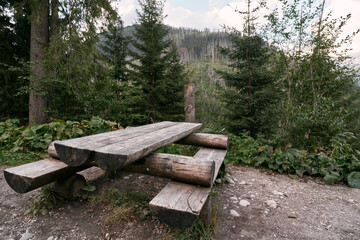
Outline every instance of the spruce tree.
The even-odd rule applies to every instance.
[[[183,109],[183,88],[184,84],[183,77],[183,68],[180,63],[180,59],[174,47],[171,40],[167,38],[170,29],[163,24],[164,15],[163,14],[163,2],[154,0],[140,0],[141,12],[137,10],[138,18],[138,25],[136,26],[134,35],[135,39],[133,43],[135,50],[132,54],[134,62],[133,69],[133,75],[135,83],[142,88],[143,96],[143,100],[141,106],[141,110],[146,116],[148,122],[154,122],[164,120],[181,120]]]
[[[277,94],[274,75],[269,70],[268,60],[270,55],[270,49],[264,40],[255,31],[254,17],[254,12],[260,8],[251,9],[251,0],[247,0],[248,7],[247,11],[238,13],[245,15],[244,34],[235,29],[231,29],[228,35],[232,45],[230,48],[220,48],[220,52],[228,58],[228,71],[217,71],[224,79],[227,86],[225,93],[225,101],[227,109],[228,127],[229,131],[236,134],[246,131],[255,136],[259,133],[267,134],[273,130],[272,123],[274,123],[273,116],[275,112],[274,107],[277,101]]]
[[[128,61],[127,62],[128,50],[129,38],[124,36],[124,29],[123,22],[119,16],[114,23],[110,23],[107,30],[104,34],[105,39],[103,43],[101,44],[101,48],[104,53],[103,55],[105,60],[110,63],[113,68],[113,73],[114,79],[120,82],[124,82],[128,81],[128,73],[127,69]]]

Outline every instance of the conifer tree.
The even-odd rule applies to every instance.
[[[127,62],[128,50],[129,38],[124,36],[124,29],[123,22],[119,16],[114,23],[110,23],[107,30],[104,34],[105,39],[101,47],[104,53],[105,60],[111,64],[113,68],[114,79],[121,82],[126,82],[128,79],[127,67],[128,61]]]
[[[163,13],[163,2],[154,0],[140,0],[141,11],[137,11],[138,17],[138,25],[136,26],[134,35],[135,39],[133,43],[135,50],[132,54],[135,64],[132,66],[134,70],[133,75],[135,83],[142,88],[143,95],[142,112],[146,114],[147,122],[152,122],[164,120],[179,120],[183,110],[183,88],[184,84],[183,77],[183,68],[180,63],[180,59],[174,47],[171,40],[166,38],[170,30],[163,23],[164,16]]]
[[[275,78],[268,69],[269,48],[265,41],[256,33],[254,20],[256,20],[255,13],[263,3],[259,6],[251,10],[251,0],[247,0],[247,10],[239,13],[244,15],[245,22],[244,29],[244,34],[235,29],[230,29],[228,36],[233,45],[229,48],[220,48],[220,52],[228,58],[229,62],[229,71],[217,71],[224,79],[227,86],[225,93],[225,100],[227,111],[227,117],[229,121],[228,127],[229,131],[238,134],[244,131],[248,131],[253,137],[260,133],[267,133],[271,132],[272,128],[274,109],[273,107],[276,102]]]
[[[107,116],[113,95],[109,70],[105,64],[101,61],[101,57],[97,47],[99,26],[95,25],[100,19],[108,24],[115,19],[116,13],[112,8],[109,2],[100,0],[88,2],[84,1],[72,1],[61,1],[61,7],[59,7],[59,31],[52,37],[45,57],[44,64],[47,75],[42,83],[46,90],[46,94],[48,97],[48,111],[52,117],[67,119],[74,119],[89,118],[95,115],[102,117]]]

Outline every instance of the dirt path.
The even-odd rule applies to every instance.
[[[218,213],[215,239],[360,239],[360,189],[354,189],[340,185],[327,185],[316,179],[295,180],[283,175],[273,175],[269,172],[248,168],[230,166],[230,183],[215,186],[214,191],[220,192],[213,201]],[[91,206],[84,202],[59,202],[48,215],[31,218],[24,216],[25,210],[38,193],[34,191],[26,194],[17,194],[8,187],[3,176],[3,170],[0,170],[0,239],[46,239],[51,240],[74,239],[167,239],[173,233],[172,229],[161,223],[153,217],[149,217],[145,220],[141,220],[136,216],[119,224],[108,226],[103,223],[107,211],[99,206]],[[116,179],[105,181],[101,178],[93,182],[99,192],[109,187],[144,192],[151,198],[166,184],[167,180],[127,173],[120,173]],[[98,172],[88,173],[90,178],[94,177]]]

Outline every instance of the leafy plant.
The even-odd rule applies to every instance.
[[[283,174],[288,174],[293,177],[297,176],[301,178],[304,174],[323,178],[326,182],[333,183],[347,180],[350,186],[349,178],[352,182],[356,182],[356,174],[348,175],[349,173],[360,170],[360,162],[356,153],[346,141],[343,135],[339,135],[332,141],[334,148],[324,152],[315,152],[310,154],[309,151],[293,148],[289,145],[285,147],[273,146],[274,142],[267,141],[260,137],[255,139],[244,133],[239,136],[231,135],[231,147],[227,156],[227,160],[232,163],[271,169]],[[345,135],[353,136],[350,133]]]
[[[354,188],[360,188],[360,172],[353,172],[349,174],[347,178],[349,186],[350,186]]]
[[[51,211],[56,203],[56,197],[52,190],[50,186],[48,186],[43,188],[38,192],[40,193],[32,203],[27,209],[25,212],[25,215],[29,215],[34,216],[41,212],[42,215],[46,215],[49,211]]]
[[[93,196],[91,195],[96,189],[96,187],[92,185],[88,184],[80,189],[82,190],[74,196],[75,199],[88,200],[94,199],[93,198]]]
[[[74,121],[65,121],[57,119],[52,119],[53,121],[47,124],[36,125],[32,126],[20,126],[20,121],[17,119],[10,119],[4,122],[0,122],[0,148],[10,150],[10,152],[29,151],[45,151],[49,145],[54,140],[60,140],[84,136],[87,135],[100,133],[113,130],[121,129],[121,126],[114,122],[104,120],[98,117],[93,117],[90,121],[84,120],[80,122]]]

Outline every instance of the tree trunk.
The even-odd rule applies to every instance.
[[[195,91],[194,84],[190,82],[186,85],[185,96],[185,121],[188,122],[195,122]]]
[[[58,0],[51,0],[51,20],[50,25],[49,40],[51,41],[53,37],[57,34],[58,30],[58,7],[59,3]]]
[[[46,46],[49,40],[49,26],[48,22],[49,8],[49,4],[47,0],[38,0],[36,6],[32,9],[31,30],[30,56],[31,66],[31,71],[30,84],[31,90],[29,100],[29,125],[41,124],[47,122],[47,117],[45,111],[46,102],[46,98],[42,95],[40,90],[41,86],[40,80],[44,75],[44,67],[41,62],[44,57]]]

